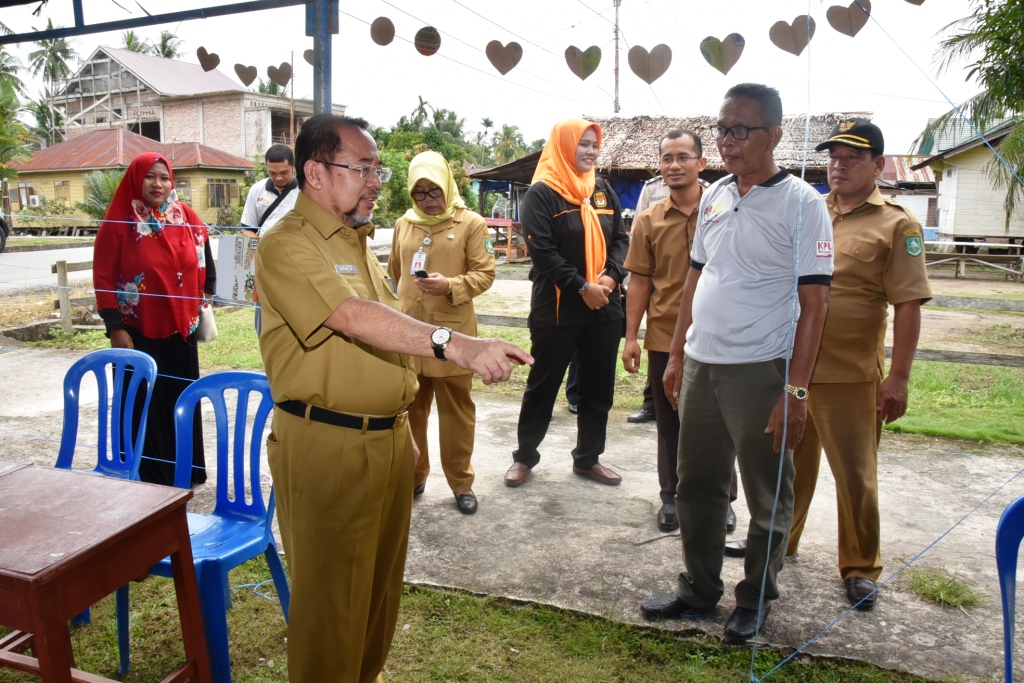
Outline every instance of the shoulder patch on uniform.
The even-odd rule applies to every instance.
[[[907,253],[911,256],[915,257],[920,256],[923,252],[923,243],[920,235],[905,236],[905,245]]]
[[[602,191],[597,191],[594,196],[594,203],[597,208],[603,208],[607,207],[608,202],[606,194]]]
[[[485,251],[489,254],[494,255],[494,248],[492,239],[489,237],[485,237],[484,243]]]

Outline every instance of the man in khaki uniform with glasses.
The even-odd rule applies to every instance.
[[[375,201],[391,170],[381,168],[376,146],[364,120],[318,114],[305,122],[295,144],[300,193],[294,209],[262,237],[257,253],[256,287],[264,309],[260,347],[276,407],[267,446],[277,501],[277,511],[291,582],[289,625],[289,678],[292,683],[369,683],[380,680],[397,619],[408,538],[415,460],[407,430],[407,408],[418,388],[409,355],[434,356],[473,370],[487,383],[508,379],[513,363],[531,363],[532,358],[516,346],[501,341],[476,339],[399,314],[393,284],[366,244]]]

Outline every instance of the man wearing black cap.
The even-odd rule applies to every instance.
[[[830,289],[829,309],[808,396],[808,415],[803,439],[794,451],[794,516],[787,554],[795,555],[816,485],[822,448],[835,478],[839,521],[838,542],[839,566],[849,602],[865,612],[876,606],[876,582],[881,572],[877,471],[877,451],[882,425],[902,417],[907,408],[909,376],[920,329],[920,305],[932,297],[925,269],[922,229],[916,219],[899,204],[883,198],[875,184],[884,167],[884,139],[879,128],[865,119],[853,118],[838,123],[829,139],[815,148],[829,151],[828,178],[831,191],[825,199],[833,222],[835,268]],[[884,343],[888,305],[895,306],[892,362],[888,376],[884,375]]]

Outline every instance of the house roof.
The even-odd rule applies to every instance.
[[[885,161],[885,166],[879,179],[895,186],[911,184],[927,184],[936,182],[931,168],[914,166],[928,157],[923,156],[905,155],[884,155]]]
[[[165,144],[120,128],[109,128],[90,132],[36,152],[30,161],[10,164],[18,173],[66,170],[89,170],[127,167],[137,155],[147,152],[157,152],[168,158],[175,169],[205,167],[245,171],[253,169],[252,163],[234,155],[194,142]]]
[[[911,167],[915,170],[927,166],[985,144],[986,140],[994,145],[1005,137],[1020,123],[1020,119],[1010,119],[1001,122],[984,133],[984,137],[974,136],[963,141],[931,157],[926,157]]]
[[[137,53],[105,46],[96,49],[88,59],[84,61],[76,77],[81,74],[81,69],[98,56],[106,55],[123,66],[151,89],[162,96],[171,96],[194,95],[227,92],[243,92],[245,89],[219,70],[204,71],[200,65],[172,59]]]

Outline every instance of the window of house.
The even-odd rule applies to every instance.
[[[937,197],[928,197],[928,203],[926,225],[929,226],[938,226],[938,201]]]
[[[66,200],[70,200],[70,181],[54,181],[54,198],[62,198]]]
[[[218,208],[231,206],[232,202],[237,200],[239,191],[236,179],[221,179],[207,178],[208,187],[209,203],[209,208]]]
[[[175,187],[178,199],[188,204],[192,205],[191,182],[190,178],[175,178]]]

